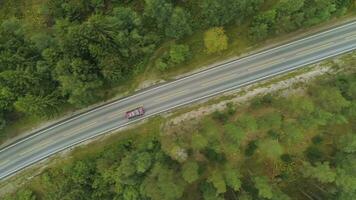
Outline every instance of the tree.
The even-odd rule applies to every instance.
[[[216,190],[217,194],[221,194],[226,192],[226,185],[225,180],[222,173],[218,170],[213,170],[215,171],[212,171],[208,179],[208,182],[212,183]]]
[[[155,63],[155,67],[159,69],[160,71],[164,71],[168,69],[169,67],[167,63],[165,62],[164,61],[162,58],[158,58],[160,59],[157,59]]]
[[[185,185],[183,180],[179,177],[177,175],[173,170],[162,164],[156,163],[149,175],[145,178],[141,186],[141,194],[153,200],[159,200],[163,199],[170,200],[178,199],[182,197]]]
[[[70,176],[71,180],[75,183],[73,184],[78,184],[83,186],[90,185],[94,170],[94,167],[90,161],[77,161],[71,166],[67,166],[69,167],[64,170],[70,170],[70,173],[66,172],[71,175]]]
[[[205,149],[208,145],[208,141],[202,134],[197,133],[193,134],[193,135],[191,139],[191,147],[195,150],[201,150]]]
[[[35,47],[36,47],[38,51],[42,52],[42,51],[55,45],[54,39],[49,35],[44,33],[39,33],[34,35],[30,38],[32,42],[33,42]]]
[[[9,88],[5,87],[4,87],[0,89],[0,110],[1,112],[8,111],[12,110],[13,104],[16,100],[17,97],[16,97],[14,93],[11,92]]]
[[[38,93],[42,88],[40,85],[40,81],[38,77],[37,77],[32,74],[23,71],[7,70],[9,71],[4,71],[0,73],[0,86],[7,89],[7,91],[3,91],[1,92],[6,92],[6,96],[9,96],[11,92],[13,96],[17,98],[25,95],[29,93]]]
[[[261,155],[269,159],[273,159],[274,160],[280,158],[280,157],[284,152],[283,148],[279,143],[278,141],[270,139],[264,139],[258,142],[258,148]]]
[[[314,165],[316,166],[313,166],[309,163],[305,162],[307,163],[304,163],[303,174],[304,177],[310,177],[315,178],[322,183],[331,183],[335,181],[336,175],[335,171],[331,169],[328,162],[319,163],[321,162],[319,162]]]
[[[241,176],[237,170],[231,167],[226,167],[224,171],[224,178],[226,182],[227,186],[228,186],[234,190],[235,191],[239,191],[242,184],[240,178]]]
[[[191,22],[189,21],[190,17],[190,14],[182,8],[178,7],[176,7],[173,11],[172,15],[166,28],[165,33],[166,31],[166,36],[174,38],[179,39],[186,35],[190,35],[192,33]]]
[[[69,95],[68,102],[72,104],[80,107],[81,106],[87,105],[96,101],[98,97],[94,91],[98,89],[102,86],[102,82],[98,76],[98,74],[93,74],[92,71],[98,71],[96,67],[89,63],[89,61],[80,59],[81,58],[76,58],[70,62],[67,60],[62,60],[58,62],[56,68],[56,72],[58,75],[58,79],[61,84],[61,90],[64,95]]]
[[[267,37],[269,33],[269,28],[267,24],[256,24],[249,28],[249,38],[253,40],[254,41],[260,41],[266,38],[268,38]]]
[[[259,177],[254,177],[253,179],[255,186],[258,191],[258,195],[263,198],[270,199],[272,199],[273,195],[272,188],[269,182],[267,177],[263,176],[257,176]]]
[[[321,106],[322,109],[335,113],[339,112],[344,108],[348,107],[351,103],[345,99],[342,95],[339,89],[335,87],[311,87],[310,92],[314,98],[314,100],[317,104]]]
[[[274,30],[276,15],[276,11],[274,10],[269,10],[254,17],[252,24],[249,31],[249,34],[252,39],[258,41],[266,38],[269,34],[274,33],[275,28]]]
[[[123,199],[126,200],[138,200],[140,199],[140,195],[138,189],[132,186],[126,186],[123,192]]]
[[[294,12],[299,11],[304,6],[305,0],[283,0],[279,2],[277,6],[278,14],[281,15],[289,15]]]
[[[0,131],[5,128],[6,124],[6,120],[4,118],[2,113],[0,111]]]
[[[347,93],[347,94],[351,99],[356,100],[356,81],[352,82],[351,82],[348,88]]]
[[[63,101],[59,100],[58,94],[53,93],[53,94],[44,97],[40,96],[27,95],[23,97],[21,97],[16,101],[14,105],[17,111],[22,112],[28,115],[31,115],[39,117],[52,117],[59,112],[59,107],[62,102]]]
[[[142,173],[146,172],[151,166],[152,164],[152,155],[150,153],[146,152],[142,152],[135,155],[136,159],[135,158],[135,163],[137,172]]]
[[[247,16],[251,14],[261,5],[262,1],[258,0],[243,1],[227,0],[218,0],[220,1],[212,0],[203,0],[200,6],[204,25],[209,27],[214,26],[222,26],[234,22],[240,22]]]
[[[111,54],[106,56],[101,59],[100,60],[99,66],[101,69],[101,73],[106,80],[111,83],[117,83],[122,80],[124,79],[125,71],[125,67],[123,67],[123,63],[120,59],[120,58],[115,55]]]
[[[224,126],[227,142],[232,143],[234,146],[239,147],[241,143],[244,139],[246,135],[245,131],[241,128],[234,125],[235,124],[228,123],[228,124]]]
[[[352,170],[348,171],[350,170],[343,169],[342,167],[340,167],[336,169],[337,175],[335,181],[336,184],[341,190],[342,191],[349,194],[355,194],[356,192],[356,177]]]
[[[305,5],[308,5],[303,7],[304,16],[305,16],[304,24],[305,26],[309,26],[314,25],[323,21],[327,20],[331,17],[332,13],[336,11],[336,6],[334,1],[330,0],[325,0],[327,1],[310,1]]]
[[[189,182],[187,183],[192,183],[198,179],[199,178],[199,174],[198,172],[199,168],[198,163],[197,163],[194,161],[189,161],[185,163],[184,163],[182,167],[182,175],[185,181]]]
[[[203,0],[201,5],[202,13],[203,16],[205,20],[203,21],[209,26],[222,26],[226,24],[232,20],[236,14],[237,12],[233,10],[233,5],[235,4],[236,6],[236,3],[232,4],[228,4],[226,0],[217,1],[213,0]],[[231,9],[232,13],[229,12]]]
[[[223,50],[227,49],[228,43],[228,39],[226,35],[225,34],[223,27],[214,27],[205,32],[204,37],[204,43],[208,54],[219,52],[220,52]]]
[[[190,50],[189,51],[189,46],[185,45],[172,45],[169,52],[169,62],[175,64],[179,64],[185,61],[186,61],[189,56]]]
[[[301,26],[304,19],[304,16],[302,12],[303,11],[303,7],[305,3],[305,0],[281,0],[277,5],[277,9],[276,7],[277,13],[277,18],[276,20],[279,26],[276,27],[277,31],[280,32],[288,32],[292,31]]]
[[[173,4],[166,0],[145,0],[145,5],[144,14],[155,22],[158,29],[162,31],[167,25],[170,20],[173,10]],[[175,17],[181,17],[182,12],[178,14],[180,15]]]
[[[352,134],[351,133],[341,136],[339,143],[340,146],[342,151],[348,153],[355,153],[356,151],[356,134]]]
[[[37,198],[31,190],[27,189],[19,189],[21,190],[17,191],[15,195],[9,195],[4,198],[4,200],[36,200]]]
[[[202,193],[203,199],[206,200],[222,200],[225,199],[221,196],[223,195],[218,194],[217,191],[213,185],[209,182],[202,182],[204,183],[200,184],[200,189]]]
[[[132,153],[130,154],[126,154],[126,156],[122,159],[118,168],[117,169],[117,173],[115,177],[115,182],[117,182],[119,184],[124,184],[133,185],[135,182],[136,184],[136,175],[135,177],[138,168],[140,168],[143,166],[135,166],[135,162],[140,162],[135,160],[134,159],[134,154]]]

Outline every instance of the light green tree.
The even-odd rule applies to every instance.
[[[170,62],[174,64],[179,64],[185,61],[186,61],[189,56],[190,53],[189,46],[185,45],[172,45],[169,52],[169,62]]]
[[[218,194],[221,194],[226,192],[226,183],[222,173],[218,170],[213,170],[215,171],[212,171],[208,179],[208,182],[212,183],[216,190]]]
[[[196,150],[202,150],[207,147],[208,143],[208,141],[203,135],[199,133],[195,133],[195,135],[194,133],[191,139],[191,147]]]
[[[322,183],[331,183],[335,181],[336,175],[335,171],[329,167],[329,162],[325,162],[321,163],[319,162],[314,165],[316,166],[312,166],[310,163],[306,162],[304,163],[303,172],[303,176],[305,177],[309,177],[314,178],[321,182]]]
[[[314,101],[324,109],[327,111],[335,113],[335,112],[339,112],[344,108],[348,107],[351,103],[345,99],[342,95],[339,89],[335,87],[312,87],[311,89],[312,94],[314,97]]]
[[[208,54],[219,52],[223,51],[223,50],[227,49],[228,45],[228,38],[225,34],[224,28],[222,27],[214,27],[205,32],[204,37],[204,43]]]
[[[338,168],[336,169],[337,175],[335,181],[336,185],[343,191],[350,194],[354,193],[355,195],[356,191],[356,176],[351,170],[351,172],[342,168]]]
[[[199,168],[198,163],[197,163],[194,161],[189,161],[185,163],[184,163],[182,167],[182,175],[185,181],[188,181],[186,182],[191,183],[195,181],[199,178],[199,174],[198,172]]]
[[[341,150],[347,153],[355,153],[356,151],[356,134],[352,134],[351,133],[341,136],[339,143]]]
[[[266,158],[274,160],[279,159],[282,154],[284,153],[284,149],[283,148],[279,143],[278,141],[270,139],[264,139],[258,142],[258,144],[259,154],[260,152],[261,156]]]
[[[241,176],[237,170],[231,167],[226,167],[224,170],[224,176],[226,183],[226,185],[233,189],[235,191],[239,191],[241,187],[241,183],[242,185],[240,178]]]
[[[258,191],[258,195],[263,198],[270,199],[272,199],[273,195],[273,190],[269,182],[267,177],[263,176],[257,176],[259,177],[254,177],[253,179],[255,186]]]
[[[135,159],[135,163],[137,172],[142,173],[146,172],[151,166],[152,164],[152,155],[148,152],[144,152],[136,154]]]
[[[231,143],[237,147],[239,147],[241,143],[244,139],[246,137],[246,133],[245,132],[242,128],[238,127],[231,123],[229,123],[224,126],[224,131],[226,136],[227,142]]]

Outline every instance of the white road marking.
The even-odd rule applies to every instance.
[[[7,164],[9,161],[10,160],[1,160],[0,162],[0,166]]]
[[[308,54],[317,50],[318,50],[328,47],[332,46],[335,42],[331,42],[318,46],[313,47],[304,51],[299,51],[294,55],[297,56],[302,56]]]
[[[53,141],[48,139],[47,140],[43,140],[45,141],[38,143],[40,144],[36,144],[36,146],[32,147],[30,147],[30,149],[22,151],[18,154],[21,156],[25,156],[24,155],[29,153],[32,152],[36,151],[45,147]]]
[[[160,96],[155,99],[154,98],[154,102],[161,102],[176,96],[180,94],[186,93],[186,90],[182,90],[180,91],[179,91],[172,93],[165,94]]]
[[[60,134],[60,136],[58,133],[58,136],[62,137],[65,136],[72,135],[76,134],[82,130],[86,129],[98,123],[99,122],[96,121],[92,122],[88,124],[84,124],[81,126],[77,128],[64,132],[64,134]]]

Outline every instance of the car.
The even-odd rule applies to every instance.
[[[131,119],[136,117],[141,116],[145,114],[145,110],[142,106],[137,108],[136,108],[132,110],[126,112],[125,116],[127,119]]]

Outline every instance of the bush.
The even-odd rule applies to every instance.
[[[172,45],[169,52],[169,63],[175,64],[179,64],[182,63],[187,60],[190,56],[190,50],[188,45]]]
[[[182,63],[189,59],[190,55],[190,50],[188,45],[172,45],[169,50],[169,51],[164,53],[161,58],[157,59],[156,62],[156,68],[160,70],[160,71],[164,71],[174,66]]]
[[[222,123],[223,123],[227,122],[228,118],[228,115],[226,113],[218,111],[215,111],[212,115],[213,119],[218,121]]]

